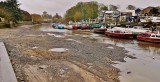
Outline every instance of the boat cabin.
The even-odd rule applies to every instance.
[[[152,35],[149,37],[154,38],[160,39],[160,34],[150,34]]]
[[[143,33],[138,36],[144,37],[155,38],[160,39],[160,34],[152,33]]]
[[[111,29],[110,31],[108,28],[107,32],[115,33],[122,34],[133,34],[131,32],[127,31],[115,30]]]

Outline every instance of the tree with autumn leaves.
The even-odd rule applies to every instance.
[[[34,24],[41,23],[43,19],[42,19],[41,15],[37,14],[33,14],[31,15],[32,17],[32,21]]]
[[[96,19],[98,17],[98,13],[102,10],[106,11],[107,9],[108,11],[108,7],[107,6],[103,4],[99,4],[99,3],[95,1],[90,1],[92,2],[80,2],[78,3],[74,6],[67,10],[65,16],[64,17],[66,21],[75,21],[75,22],[83,20]]]
[[[8,0],[4,1],[0,1],[0,17],[6,18],[4,19],[9,22],[6,23],[10,23],[11,21],[16,24],[19,22],[17,21],[31,21],[31,15],[26,11],[20,9],[19,7],[20,5],[17,0]]]
[[[97,18],[98,14],[98,3],[94,1],[90,1],[92,2],[80,2],[75,6],[71,7],[70,9],[66,11],[65,18],[66,21],[70,21],[70,20],[74,21],[78,21],[86,19],[93,18],[91,19]]]

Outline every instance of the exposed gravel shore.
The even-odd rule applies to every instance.
[[[43,32],[39,30],[36,30],[32,28],[31,29],[32,25],[27,25],[14,29],[0,29],[0,40],[4,42],[7,48],[13,66],[18,80],[20,82],[119,82],[118,75],[119,70],[111,65],[115,63],[112,61],[120,61],[124,62],[124,57],[127,56],[127,51],[124,50],[124,48],[111,45],[107,44],[99,43],[96,40],[89,38],[84,37],[80,35],[64,35],[64,33],[54,32]],[[64,48],[67,50],[63,52],[56,52],[49,50],[54,48]],[[55,35],[61,35],[60,37],[56,37]]]

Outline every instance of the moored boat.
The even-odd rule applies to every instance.
[[[141,26],[128,26],[124,27],[113,27],[116,29],[120,30],[124,30],[129,31],[133,33],[135,38],[137,37],[137,35],[143,32],[148,32],[149,30],[150,29],[146,29]]]
[[[94,32],[95,33],[99,33],[104,34],[107,29],[105,26],[101,26],[100,28],[93,28]]]
[[[81,29],[82,26],[77,24],[70,24],[72,25],[68,25],[67,28],[68,30],[72,30]]]
[[[64,29],[64,25],[63,24],[59,24],[61,25],[58,25],[58,29]]]
[[[67,25],[67,27],[65,27],[69,30],[72,30],[73,29],[73,25]]]
[[[92,29],[95,28],[99,28],[104,24],[95,23],[94,24],[90,24],[90,26]]]
[[[124,30],[118,30],[114,28],[110,29],[107,29],[107,31],[105,31],[105,35],[117,37],[124,38],[133,38],[134,36],[134,34],[132,32]]]
[[[138,41],[139,40],[151,42],[160,43],[160,33],[158,32],[145,32],[140,34],[137,36]]]
[[[87,29],[91,29],[91,27],[87,24],[83,24],[81,27],[82,30]]]
[[[53,23],[52,26],[54,28],[55,28],[59,25],[57,23]]]
[[[53,28],[58,29],[64,29],[65,27],[65,25],[61,24],[53,23],[52,26]]]

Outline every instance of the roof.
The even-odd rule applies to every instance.
[[[149,14],[147,15],[152,14],[158,14],[159,13],[157,8],[153,7],[148,7],[144,9],[139,13],[144,14]]]
[[[117,10],[119,11],[123,14],[121,15],[129,15],[136,16],[135,11],[136,10]],[[115,11],[106,11],[105,14],[111,14]]]
[[[107,11],[104,13],[108,14],[112,14],[114,12],[112,11]]]

